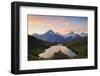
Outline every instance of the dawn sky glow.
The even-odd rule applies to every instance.
[[[36,33],[40,34],[44,33],[51,29],[52,30],[55,32],[57,32],[61,34],[66,34],[70,32],[71,31],[73,31],[77,33],[83,32],[87,32],[88,30],[88,18],[86,17],[79,17],[71,16],[73,17],[69,16],[52,16],[38,15],[28,15],[28,19],[27,17],[28,21],[28,34],[33,35],[31,34]]]

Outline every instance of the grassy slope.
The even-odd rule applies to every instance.
[[[40,53],[44,52],[44,50],[48,48],[52,45],[55,45],[55,42],[54,44],[46,42],[41,41],[32,43],[34,41],[30,40],[32,41],[28,41],[32,44],[29,44],[29,48],[28,51],[29,49],[28,54],[28,59],[29,61],[34,60],[39,60],[38,55]],[[63,44],[63,45],[68,47],[69,48],[74,50],[78,52],[78,56],[74,57],[75,58],[87,58],[87,38],[83,39],[73,42],[66,44],[68,43]],[[55,56],[51,59],[70,59],[68,57],[63,54],[59,52],[60,53],[55,54]],[[36,41],[36,40],[35,39],[35,41]],[[43,60],[43,59],[42,58],[42,60]]]
[[[87,58],[88,56],[88,49],[87,51],[88,47],[87,38],[85,38],[80,40],[67,44],[63,44],[69,48],[74,50],[78,52],[78,55],[74,58]]]

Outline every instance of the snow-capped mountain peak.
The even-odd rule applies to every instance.
[[[88,36],[88,34],[87,33],[83,33],[83,32],[79,35],[83,38]]]
[[[38,39],[49,42],[53,42],[62,43],[69,42],[81,39],[82,38],[87,37],[87,33],[83,33],[79,34],[75,33],[72,31],[67,34],[63,35],[64,34],[60,34],[57,32],[55,33],[54,31],[50,30],[49,29],[46,33],[42,34],[33,34],[32,36],[36,37]]]
[[[51,30],[50,30],[45,33],[47,34],[55,34],[55,32]]]

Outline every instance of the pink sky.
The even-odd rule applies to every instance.
[[[62,34],[66,34],[71,31],[77,32],[78,33],[83,32],[87,32],[87,17],[76,17],[62,16],[49,16],[35,15],[28,15],[28,34],[33,35],[31,34],[36,33],[40,34],[44,33],[49,30],[51,29],[52,30],[55,32],[58,32]]]

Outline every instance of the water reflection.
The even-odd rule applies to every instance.
[[[77,54],[70,49],[65,46],[61,45],[63,44],[57,44],[59,45],[54,45],[47,49],[45,49],[45,52],[41,53],[38,55],[40,59],[41,58],[45,58],[43,59],[52,58],[55,54],[56,53],[60,52],[66,55],[71,58],[75,57]]]

